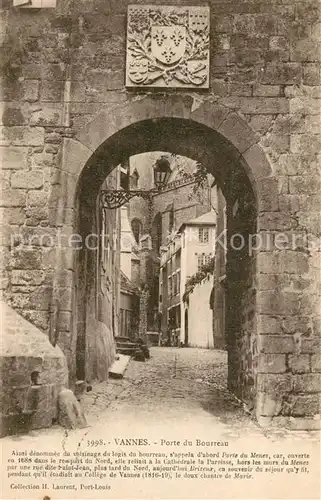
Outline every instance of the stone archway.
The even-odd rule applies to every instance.
[[[72,139],[65,139],[60,185],[66,194],[63,198],[63,203],[58,209],[57,216],[67,231],[77,231],[77,219],[76,214],[84,201],[94,200],[102,181],[122,159],[134,154],[156,150],[166,150],[201,161],[215,176],[226,198],[228,206],[228,232],[231,237],[237,231],[248,241],[248,235],[260,230],[259,214],[277,210],[277,183],[264,153],[258,143],[259,138],[237,114],[210,102],[196,106],[193,97],[172,95],[164,99],[160,96],[148,96],[102,112]],[[227,323],[229,350],[229,387],[260,414],[257,380],[257,357],[260,343],[257,334],[260,308],[257,281],[257,260],[254,254],[249,256],[248,242],[242,252],[228,248],[228,278],[230,285],[228,294]],[[74,296],[74,290],[65,263],[67,255],[71,258],[69,269],[76,270],[75,250],[62,248],[59,282],[64,281]],[[69,356],[69,367],[72,377],[76,371],[73,347],[77,340],[77,324],[70,326],[70,339],[66,336],[59,343]],[[64,219],[71,209],[75,211],[72,225]],[[86,185],[86,197],[82,196]]]

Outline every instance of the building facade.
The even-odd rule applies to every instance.
[[[320,261],[318,247],[320,232],[320,178],[319,174],[320,130],[319,2],[315,0],[284,2],[259,1],[209,2],[210,69],[205,89],[179,87],[174,91],[154,88],[152,92],[126,86],[126,35],[127,1],[109,2],[98,0],[60,1],[51,9],[14,8],[11,2],[4,2],[1,12],[3,35],[1,126],[2,192],[1,200],[2,238],[1,258],[3,300],[60,347],[67,361],[70,386],[85,372],[89,378],[107,373],[113,354],[111,326],[118,324],[111,313],[102,323],[95,290],[100,274],[96,258],[70,244],[69,235],[80,234],[86,238],[92,230],[100,185],[112,171],[129,157],[145,152],[168,151],[201,162],[217,181],[226,201],[227,250],[226,261],[225,325],[229,368],[228,383],[230,390],[246,403],[262,425],[288,426],[293,429],[313,429],[319,426],[320,358]],[[236,232],[244,237],[244,248],[238,251],[231,243]],[[154,198],[168,197],[167,206],[176,201],[175,191]],[[258,235],[260,241],[253,250],[253,235]],[[174,8],[178,3],[170,0],[166,3]],[[171,221],[172,210],[163,215]],[[21,234],[21,244],[17,244],[16,234]],[[50,248],[44,241],[55,241]],[[65,235],[57,245],[60,234]],[[108,352],[107,358],[99,353]]]
[[[212,275],[214,271],[215,234],[216,220],[216,211],[211,211],[197,218],[184,222],[166,245],[161,247],[160,285],[159,292],[159,310],[161,314],[161,324],[162,338],[171,345],[178,345],[208,347],[214,347],[212,311],[210,307],[210,298],[213,286],[213,278],[206,281],[200,280],[197,291],[192,290],[191,285],[195,281],[195,277],[200,274],[204,267],[212,263]],[[205,314],[203,323],[196,321],[201,306]],[[197,305],[197,299],[201,299],[202,306]],[[193,294],[192,302],[188,301],[191,294]],[[207,301],[203,300],[208,293]]]

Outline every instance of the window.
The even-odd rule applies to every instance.
[[[158,213],[155,217],[152,224],[152,231],[151,229],[152,235],[152,243],[153,249],[157,251],[157,253],[159,253],[162,242],[162,217],[161,213]]]
[[[178,271],[177,274],[177,293],[180,294],[180,271]]]
[[[212,254],[207,254],[203,253],[197,255],[198,263],[198,272],[201,271],[201,270],[203,266],[208,264],[210,261],[212,257]]]
[[[204,243],[208,243],[209,241],[209,229],[207,228],[199,228],[199,242]]]
[[[169,214],[169,231],[170,233],[173,229],[174,225],[174,210],[172,206]]]
[[[141,223],[139,219],[136,218],[132,220],[131,225],[132,230],[136,243],[139,243],[139,241],[141,233]]]
[[[173,276],[173,295],[175,296],[177,293],[177,276],[175,273]]]
[[[130,177],[130,185],[131,189],[136,189],[138,186],[139,175],[137,171],[137,169],[136,168]]]
[[[170,276],[168,279],[168,296],[171,297],[172,295],[172,279]]]

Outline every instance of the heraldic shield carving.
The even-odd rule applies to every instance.
[[[179,7],[146,5],[148,6],[132,5],[128,7],[127,38],[126,87],[209,88],[209,7]]]

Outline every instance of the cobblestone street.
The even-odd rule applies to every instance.
[[[94,422],[98,415],[101,421],[101,413],[108,403],[108,420],[121,419],[125,417],[131,422],[138,420],[150,426],[160,421],[164,424],[189,423],[193,424],[211,420],[222,426],[223,434],[227,433],[236,437],[245,430],[255,434],[259,430],[235,399],[226,388],[227,368],[227,352],[192,348],[182,349],[167,347],[163,348],[155,347],[151,349],[151,359],[144,363],[131,361],[125,373],[123,381],[111,381],[107,384],[103,383],[95,386],[93,392],[87,394],[84,403],[88,421]]]
[[[145,427],[187,428],[191,426],[210,430],[223,439],[236,439],[259,438],[266,439],[267,432],[260,428],[244,409],[242,404],[227,390],[227,353],[223,351],[190,348],[152,347],[151,352],[151,359],[145,362],[130,361],[123,380],[114,380],[94,386],[93,391],[86,394],[84,401],[85,410],[88,422],[95,426],[114,425],[117,421],[123,429],[129,426],[133,428],[143,422]],[[297,432],[293,433],[283,430],[275,430],[268,433],[269,439],[277,441],[288,436],[295,439],[317,437],[317,433]]]

